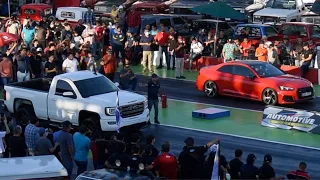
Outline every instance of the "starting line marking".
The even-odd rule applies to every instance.
[[[165,124],[161,124],[159,125],[170,127],[182,129],[185,129],[195,131],[208,133],[212,134],[223,135],[228,136],[235,137],[239,138],[252,140],[265,142],[270,143],[283,145],[290,146],[298,147],[303,148],[320,151],[320,148],[295,144],[280,142],[276,141],[268,140],[257,138],[244,136],[231,134],[219,132],[215,132],[211,131],[198,129],[185,127],[172,125]],[[168,99],[168,100],[175,101],[183,102],[187,103],[200,104],[214,106],[216,105],[211,104],[201,103],[194,102],[181,100],[172,99]],[[264,112],[262,111],[250,110],[239,108],[235,108],[224,106],[216,106],[218,107],[223,107],[227,108],[243,110],[249,111],[260,112]]]

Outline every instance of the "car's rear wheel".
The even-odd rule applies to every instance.
[[[208,81],[206,81],[204,88],[204,90],[205,94],[209,97],[214,97],[218,96],[218,87],[216,83],[210,80]]]
[[[276,105],[278,102],[278,97],[276,91],[270,88],[266,88],[263,92],[262,97],[263,102],[267,105]]]

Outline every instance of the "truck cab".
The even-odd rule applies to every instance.
[[[279,25],[284,22],[299,22],[301,19],[301,17],[307,10],[303,1],[304,0],[269,0],[266,5],[264,9],[258,11],[253,14],[253,23]]]
[[[14,113],[18,123],[25,124],[30,117],[36,117],[41,120],[48,121],[53,124],[60,123],[64,121],[69,121],[75,126],[86,125],[90,130],[115,131],[120,127],[136,126],[139,130],[149,119],[149,112],[147,103],[147,99],[143,96],[135,93],[121,90],[112,82],[102,75],[88,71],[77,71],[79,72],[67,73],[56,76],[52,79],[48,78],[39,79],[35,79],[28,81],[13,83],[4,87],[4,105],[9,113]],[[118,98],[119,102],[121,118],[121,124],[117,124],[115,112],[117,107],[116,99]]]
[[[38,3],[39,4],[32,3],[34,4],[26,4],[21,6],[20,20],[23,25],[24,20],[28,17],[32,20],[38,22],[42,20],[44,18],[46,18],[50,20],[54,20],[53,10],[51,6],[46,4],[42,4]]]

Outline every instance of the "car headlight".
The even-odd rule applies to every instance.
[[[280,90],[285,91],[293,91],[294,89],[295,88],[284,86],[280,86],[280,88],[279,86]]]
[[[145,100],[144,103],[144,108],[147,109],[148,109],[148,100]]]
[[[105,111],[106,115],[111,116],[115,116],[116,108],[105,108]]]

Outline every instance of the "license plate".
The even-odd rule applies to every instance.
[[[313,93],[309,92],[306,92],[301,94],[303,98],[304,97],[309,96]]]

